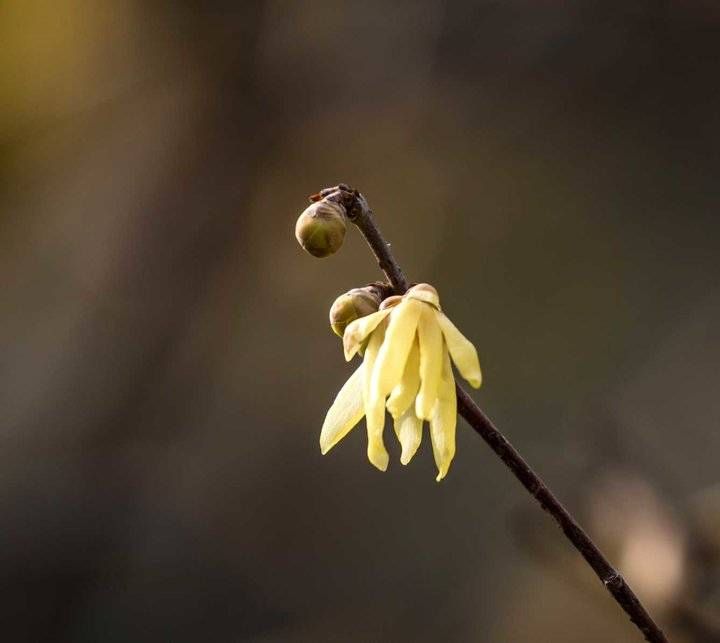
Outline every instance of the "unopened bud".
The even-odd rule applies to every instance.
[[[345,329],[352,321],[376,312],[379,306],[379,298],[376,289],[369,287],[367,288],[356,288],[351,290],[337,298],[331,307],[329,316],[331,328],[338,336],[343,337]]]
[[[310,205],[300,216],[297,221],[295,231],[297,240],[304,249],[313,256],[321,258],[333,254],[342,246],[346,230],[345,211],[343,206],[335,202],[323,199]]]

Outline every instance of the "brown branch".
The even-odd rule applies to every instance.
[[[667,643],[667,639],[622,576],[615,569],[578,523],[505,437],[493,424],[471,397],[460,385],[456,385],[458,401],[458,412],[485,441],[547,513],[553,517],[567,538],[588,563],[610,593],[650,643]],[[358,228],[365,238],[377,260],[379,265],[397,294],[403,294],[408,288],[408,282],[376,224],[366,200],[360,193],[343,184],[320,191],[319,196],[342,203],[345,207],[349,218]]]
[[[349,220],[353,222],[361,231],[369,245],[377,261],[380,268],[386,275],[396,294],[402,294],[409,288],[409,284],[403,272],[390,251],[390,244],[385,241],[379,229],[374,221],[373,215],[364,196],[357,191],[350,188],[346,184],[341,184],[336,187],[323,190],[318,194],[326,199],[340,202],[345,206]]]

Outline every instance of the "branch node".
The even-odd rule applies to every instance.
[[[613,572],[610,576],[603,580],[604,585],[611,590],[617,590],[621,588],[625,583],[623,576],[617,572]]]

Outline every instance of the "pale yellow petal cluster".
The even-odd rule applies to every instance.
[[[393,417],[395,433],[402,447],[401,462],[406,465],[413,457],[421,442],[423,421],[428,421],[434,457],[438,472],[437,480],[441,480],[447,473],[455,453],[455,434],[457,419],[457,403],[451,358],[462,375],[473,387],[480,387],[481,373],[476,349],[441,311],[437,291],[427,284],[419,284],[408,291],[405,296],[386,299],[380,310],[350,323],[345,330],[342,340],[347,361],[359,352],[363,354],[363,362],[340,391],[328,412],[321,432],[320,443],[323,455],[333,447],[365,416],[368,436],[368,459],[380,470],[386,470],[389,458],[383,439],[386,408]]]

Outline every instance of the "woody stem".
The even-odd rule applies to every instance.
[[[529,465],[462,387],[456,384],[459,413],[482,438],[544,510],[554,518],[565,536],[586,561],[618,604],[650,643],[667,643],[667,639],[620,573],[615,569],[577,521],[550,490],[540,477]],[[323,197],[344,204],[349,220],[356,225],[367,241],[381,269],[397,294],[404,294],[410,285],[376,223],[366,200],[359,192],[342,184],[319,192]]]

